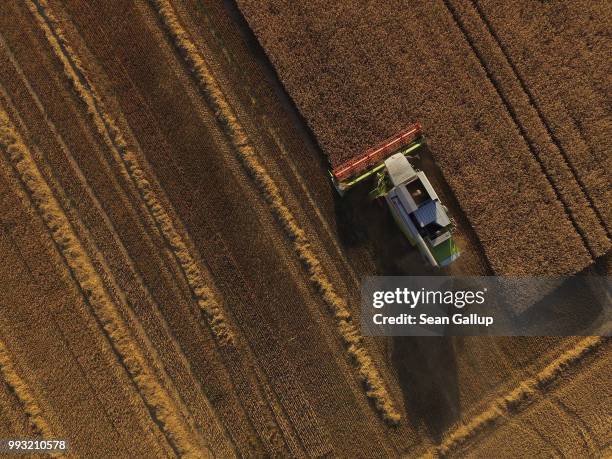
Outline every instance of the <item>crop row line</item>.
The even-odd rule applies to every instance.
[[[86,106],[95,126],[112,151],[116,152],[125,168],[128,176],[134,183],[151,216],[155,222],[178,263],[197,302],[219,342],[223,345],[233,345],[234,341],[233,333],[222,308],[217,301],[211,289],[206,285],[203,274],[185,242],[175,227],[170,216],[157,196],[151,181],[134,152],[128,145],[113,119],[105,110],[100,98],[87,77],[79,58],[72,50],[52,13],[48,9],[47,0],[29,0],[28,5],[40,24],[52,48],[62,63],[66,74],[80,98]]]
[[[338,329],[350,356],[356,364],[360,378],[366,387],[366,393],[386,421],[392,424],[399,422],[400,416],[366,347],[344,299],[338,296],[321,263],[315,254],[305,233],[286,204],[279,189],[259,159],[246,133],[220,88],[207,63],[181,24],[170,2],[166,0],[150,0],[170,37],[192,74],[205,99],[215,114],[224,131],[234,148],[239,160],[262,194],[274,215],[291,242],[312,283],[332,312]]]
[[[43,7],[43,18],[48,24],[41,24],[44,30],[47,25],[51,30],[47,37],[53,49],[64,66],[64,71],[80,99],[84,103],[96,129],[117,160],[119,165],[123,165],[123,175],[135,185],[145,206],[170,249],[198,307],[205,317],[234,382],[236,390],[245,396],[247,406],[243,406],[263,443],[267,445],[274,454],[281,454],[282,439],[273,421],[265,410],[259,408],[263,402],[259,377],[245,359],[238,342],[239,337],[234,326],[229,320],[217,299],[214,291],[205,284],[205,275],[198,262],[177,230],[170,214],[163,206],[152,183],[155,179],[152,175],[148,176],[135,151],[125,140],[124,136],[111,116],[106,110],[79,57],[72,49],[59,26],[54,14],[47,9],[46,1],[42,0],[37,3]]]
[[[588,192],[587,188],[579,173],[562,144],[547,120],[540,105],[518,70],[518,69],[507,48],[492,25],[489,19],[482,9],[478,0],[471,0],[472,3],[480,18],[495,41],[513,72],[523,91],[527,96],[530,103],[534,108],[546,130],[548,135],[561,154],[565,164],[571,172],[589,204],[609,238],[612,237],[608,226],[599,209]]]
[[[452,4],[450,0],[443,0],[455,23],[477,58],[487,77],[493,86],[499,98],[502,102],[528,148],[533,157],[536,161],[543,175],[547,180],[553,191],[557,199],[562,206],[567,218],[582,241],[583,245],[590,255],[591,259],[597,258],[597,252],[592,246],[587,234],[585,230],[579,225],[571,211],[571,207],[564,196],[559,187],[548,171],[534,143],[531,139],[525,127],[521,121],[514,107],[505,95],[500,82],[491,69],[482,53],[475,44],[474,40],[456,8]]]
[[[533,377],[523,380],[518,386],[508,393],[497,398],[482,412],[474,417],[470,421],[451,432],[440,445],[428,452],[424,457],[446,456],[475,437],[489,426],[491,426],[505,418],[508,414],[516,412],[542,394],[568,369],[577,365],[586,357],[594,352],[609,341],[607,337],[594,336],[585,338],[547,365]]]
[[[28,148],[24,143],[4,110],[0,108],[0,145],[17,173],[33,204],[43,221],[86,301],[91,307],[95,317],[105,331],[120,362],[131,377],[153,419],[159,423],[170,444],[179,455],[193,455],[196,451],[195,443],[189,430],[173,402],[152,371],[120,313],[106,290],[87,253],[72,228],[66,215],[39,170]]]
[[[103,225],[92,223],[85,227],[74,213],[68,213],[78,235],[84,246],[89,252],[94,263],[102,264],[99,271],[108,273],[108,277],[102,277],[110,280],[109,292],[124,290],[129,312],[133,311],[138,317],[134,319],[159,325],[165,333],[170,345],[165,341],[162,349],[150,342],[148,336],[144,335],[145,347],[152,355],[151,362],[156,367],[162,378],[168,378],[164,384],[182,411],[190,413],[186,417],[192,425],[200,424],[199,430],[210,433],[211,443],[218,432],[214,424],[216,420],[208,405],[208,401],[198,380],[197,382],[183,350],[169,329],[165,317],[159,314],[160,304],[150,293],[150,287],[142,277],[122,242],[115,226],[95,194],[92,188],[96,182],[90,183],[80,168],[80,160],[66,143],[54,122],[43,106],[43,102],[28,79],[17,59],[0,35],[0,45],[4,45],[6,54],[19,78],[27,90],[45,122],[46,126],[59,146],[63,155],[58,159],[51,151],[45,152],[45,159],[51,168],[58,167],[58,162],[70,164],[75,175],[70,177],[82,186],[80,191],[88,196],[89,200],[87,206],[95,208],[102,219]],[[113,245],[117,250],[106,250],[103,255],[91,240],[90,230],[98,231],[101,226],[106,226],[114,239]],[[186,385],[198,397],[204,395],[197,407],[190,405],[188,410],[184,403],[185,388],[180,389],[177,384]],[[169,379],[169,371],[186,371],[189,376],[189,382],[182,378],[179,382]],[[122,255],[121,266],[113,266],[113,259],[118,252]],[[127,267],[134,277],[125,284],[124,267]],[[192,410],[202,407],[206,410],[198,418]],[[151,337],[153,341],[161,335],[156,328]],[[58,201],[62,202],[66,197],[62,196],[61,186],[57,185],[60,191]],[[47,177],[53,189],[55,180],[51,177]],[[22,122],[15,124],[22,125],[22,132],[28,131]],[[105,189],[105,185],[98,185],[95,189]],[[225,444],[226,438],[219,438],[220,442]],[[151,251],[148,251],[147,259],[151,257]],[[154,312],[153,318],[149,316],[149,312]],[[175,364],[179,365],[180,370],[176,370]],[[15,117],[19,122],[19,116],[15,113]],[[5,93],[5,100],[10,98]],[[113,268],[120,270],[113,273]],[[205,423],[206,427],[202,427],[201,422]],[[0,86],[0,92],[5,92]],[[101,237],[96,233],[95,238]],[[212,425],[207,423],[212,420]]]

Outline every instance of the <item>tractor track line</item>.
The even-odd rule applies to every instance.
[[[42,103],[21,69],[0,33],[0,45],[5,48],[7,55],[33,100],[48,128],[51,132],[78,180],[82,185],[98,213],[114,238],[114,243],[132,274],[137,281],[138,289],[145,301],[153,311],[159,311],[159,307],[149,292],[149,288],[138,272],[124,245],[120,240],[114,226],[80,169],[53,122],[47,115]],[[180,361],[184,371],[186,371],[189,378],[200,393],[204,394],[201,384],[194,376],[188,361],[182,349],[172,334],[166,321],[159,313],[155,318],[160,321],[162,328],[166,333],[173,349]],[[190,413],[192,423],[197,424],[192,412],[185,403],[177,388],[173,387],[173,395],[175,399],[181,401],[183,409]],[[154,347],[149,346],[153,351],[155,360],[159,361],[161,366],[160,371],[165,374],[163,361]],[[199,400],[205,413],[209,410],[209,403],[203,394],[203,400]],[[0,86],[0,93],[4,93],[4,98],[8,101],[8,96],[5,90]],[[114,279],[111,268],[105,266],[108,275]],[[116,281],[112,280],[113,285],[120,289]],[[72,222],[77,226],[84,226],[76,222]],[[105,258],[100,254],[98,258]],[[87,228],[82,229],[88,233]],[[227,432],[224,433],[227,439]],[[62,334],[63,330],[59,329]]]
[[[591,428],[576,411],[569,407],[560,397],[555,394],[551,394],[551,403],[556,406],[567,415],[571,421],[578,425],[578,429],[577,430],[586,447],[590,454],[594,454],[598,450],[599,446],[594,436]]]
[[[153,186],[154,180],[145,170],[136,154],[127,143],[115,122],[105,110],[100,98],[84,72],[80,59],[76,56],[67,42],[52,12],[49,11],[46,0],[28,0],[28,7],[39,23],[52,49],[63,64],[66,75],[71,82],[76,92],[85,104],[97,130],[112,151],[117,153],[126,170],[126,175],[134,184],[164,239],[171,249],[203,314],[206,318],[216,337],[222,345],[234,346],[234,337],[232,328],[226,317],[226,315],[211,289],[206,283],[203,271],[191,253],[187,244],[176,228],[169,213],[164,207]]]
[[[538,439],[552,451],[555,453],[552,457],[558,458],[562,459],[564,456],[563,452],[557,444],[552,440],[545,435],[532,420],[528,419],[522,419],[521,422],[517,422],[516,425],[519,430],[524,432],[529,435]]]
[[[363,338],[354,322],[346,301],[336,294],[333,284],[324,271],[321,263],[313,251],[306,235],[285,203],[278,187],[262,164],[250,142],[248,137],[210,71],[209,67],[181,24],[170,2],[166,0],[150,0],[163,26],[196,82],[204,98],[216,115],[220,124],[234,148],[240,162],[270,207],[273,214],[292,243],[313,284],[333,313],[337,323],[338,329],[350,355],[356,363],[359,375],[366,387],[366,393],[384,419],[391,424],[399,422],[400,416],[379,372],[363,343]]]
[[[537,397],[546,393],[547,389],[561,377],[565,371],[580,364],[584,358],[592,354],[609,342],[609,338],[598,336],[584,338],[572,348],[565,351],[536,374],[520,382],[513,390],[495,399],[486,409],[466,423],[457,427],[447,435],[443,442],[426,453],[421,457],[435,457],[440,456],[445,457],[474,438],[488,427],[500,422],[512,414],[518,412]]]
[[[58,438],[54,435],[54,431],[50,426],[43,413],[36,398],[24,379],[19,374],[14,365],[10,356],[9,351],[4,342],[0,339],[0,374],[13,392],[21,405],[34,432],[38,434],[42,438],[49,439]],[[56,454],[52,456],[58,457],[63,455]]]
[[[568,117],[571,121],[582,142],[587,148],[589,152],[593,153],[592,147],[587,140],[588,139],[588,135],[585,131],[582,125],[576,117],[568,108],[564,103],[563,107]]]
[[[450,2],[450,0],[442,0],[453,19],[457,27],[461,32],[472,51],[479,61],[488,78],[506,109],[512,120],[517,127],[523,140],[528,147],[532,155],[538,164],[543,176],[546,178],[555,194],[557,199],[563,207],[566,216],[572,224],[576,232],[581,239],[584,247],[593,261],[596,257],[596,253],[592,248],[586,234],[580,227],[573,217],[568,204],[552,178],[548,173],[533,143],[530,139],[513,106],[504,95],[500,83],[491,71],[480,51],[479,51],[455,7]]]
[[[90,306],[101,328],[105,330],[119,361],[131,376],[132,380],[148,410],[152,419],[164,433],[170,446],[178,456],[192,456],[205,452],[196,448],[197,443],[170,397],[155,376],[142,354],[116,306],[104,288],[103,283],[95,269],[90,258],[75,233],[65,213],[57,201],[34,161],[29,151],[2,108],[0,112],[0,144],[20,179],[34,207],[42,219],[86,301]]]
[[[470,0],[488,31],[495,41],[513,72],[523,91],[527,96],[531,105],[535,108],[537,114],[545,128],[550,139],[562,155],[565,164],[571,172],[606,233],[609,239],[612,237],[610,230],[603,217],[598,207],[594,202],[588,192],[588,189],[559,139],[551,127],[534,95],[520,74],[508,50],[479,4],[479,0]],[[591,150],[590,146],[585,143],[589,151]],[[578,129],[579,134],[582,135]]]

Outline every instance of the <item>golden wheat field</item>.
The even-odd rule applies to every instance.
[[[317,43],[306,13],[284,1],[159,0],[8,0],[0,3],[0,438],[67,439],[67,457],[600,457],[611,455],[612,426],[611,349],[606,337],[513,337],[375,338],[360,334],[360,280],[371,274],[418,274],[422,268],[411,259],[397,259],[398,236],[385,225],[372,224],[379,212],[342,205],[329,182],[326,155],[339,162],[343,138],[360,127],[354,107],[372,107],[366,79],[352,106],[346,86],[325,100],[330,83],[311,76],[324,57],[302,65]],[[490,275],[494,273],[568,273],[584,269],[610,275],[610,187],[597,164],[609,164],[609,64],[597,52],[606,48],[602,23],[610,25],[609,7],[595,8],[576,26],[572,4],[565,11],[573,28],[544,42],[573,41],[580,28],[596,24],[576,57],[563,55],[578,82],[564,112],[543,96],[539,73],[522,82],[505,80],[507,65],[491,77],[502,82],[486,91],[487,110],[478,133],[461,139],[454,130],[432,137],[432,147],[472,147],[491,133],[491,153],[478,167],[454,172],[455,157],[433,155],[443,174],[436,180],[457,214],[458,239],[465,253],[448,272],[459,275]],[[430,16],[418,34],[474,33],[446,65],[467,71],[480,64],[476,79],[485,78],[504,56],[534,46],[535,32],[512,30],[511,10],[496,11],[491,2],[449,1],[446,22],[440,25]],[[544,189],[548,205],[541,208],[555,225],[554,238],[534,243],[534,255],[521,264],[520,243],[545,233],[530,218],[514,241],[507,227],[496,236],[492,225],[535,210],[519,206],[504,216],[476,199],[464,180],[471,174],[484,178],[491,163],[524,161],[515,174],[521,180],[539,170],[533,185],[519,191],[525,199]],[[419,112],[433,125],[456,119],[468,126],[477,86],[472,82],[464,104],[445,112],[438,101]],[[362,137],[353,139],[355,149],[383,132],[381,126],[361,125]],[[525,137],[529,143],[504,156],[498,139]],[[503,176],[488,180],[490,196],[509,199]],[[527,53],[519,64],[530,69],[539,58]],[[549,253],[554,242],[563,246],[555,265]],[[414,84],[424,91],[431,83],[431,73]],[[349,42],[326,54],[337,60]],[[490,37],[485,28],[498,28],[501,37]],[[569,84],[556,74],[554,86]],[[570,130],[579,129],[584,137],[573,138]],[[324,124],[342,116],[335,128]],[[542,111],[530,99],[544,100]],[[311,2],[313,12],[326,2]],[[388,114],[376,113],[381,124]],[[416,2],[426,12],[428,2]]]

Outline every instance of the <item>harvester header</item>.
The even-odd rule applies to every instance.
[[[331,172],[332,177],[338,189],[343,191],[352,185],[376,171],[372,170],[392,154],[401,150],[405,147],[415,144],[415,148],[419,146],[418,140],[422,137],[422,128],[420,123],[414,123],[393,136],[386,139],[355,157],[335,168]]]

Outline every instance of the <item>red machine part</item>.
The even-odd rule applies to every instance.
[[[422,128],[420,123],[415,123],[395,135],[370,148],[363,153],[349,160],[332,170],[333,177],[339,182],[343,181],[358,174],[379,163],[394,152],[411,143],[422,135]]]

